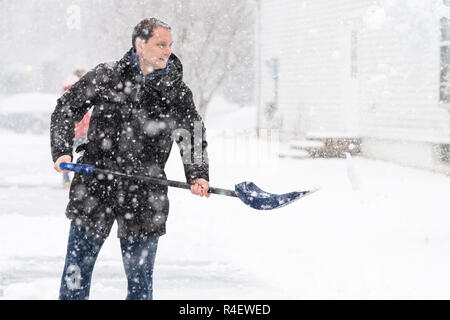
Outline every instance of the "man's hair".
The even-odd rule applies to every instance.
[[[171,27],[166,23],[156,18],[149,18],[143,20],[136,25],[133,31],[132,36],[132,45],[135,50],[136,50],[136,48],[135,43],[137,38],[141,39],[145,42],[150,38],[152,37],[154,33],[154,29],[159,27],[164,28],[171,31]]]

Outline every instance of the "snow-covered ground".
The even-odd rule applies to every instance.
[[[268,192],[282,193],[314,185],[321,186],[320,191],[281,209],[259,212],[246,206],[237,199],[213,195],[209,199],[196,197],[184,190],[170,189],[171,210],[167,224],[167,234],[160,239],[154,274],[154,299],[431,299],[450,299],[450,214],[449,205],[450,177],[443,175],[362,158],[301,160],[276,157],[276,140],[271,145],[254,139],[251,118],[255,109],[235,107],[217,98],[207,117],[211,179],[212,186],[232,189],[237,182],[252,181]],[[52,169],[48,134],[21,133],[0,128],[0,299],[57,299],[70,222],[64,215],[68,191],[61,188],[62,177]],[[115,225],[101,252],[93,274],[91,299],[123,299],[126,294],[126,280],[122,265]],[[167,166],[168,179],[184,180],[180,156],[175,145]],[[40,101],[37,94],[24,99]],[[49,105],[55,97],[48,97]],[[236,138],[234,131],[241,132]]]

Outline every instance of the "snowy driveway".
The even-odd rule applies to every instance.
[[[294,190],[307,185],[321,185],[320,191],[287,207],[269,212],[258,212],[247,207],[236,199],[213,195],[209,199],[194,197],[184,190],[170,189],[171,208],[166,235],[161,238],[155,269],[155,299],[330,299],[450,298],[450,216],[449,204],[450,178],[444,175],[403,167],[389,163],[358,158],[349,163],[342,159],[316,160],[275,159],[267,164],[248,150],[248,145],[233,146],[236,158],[225,160],[221,152],[226,142],[210,136],[211,179],[214,186],[232,189],[234,184],[249,179],[268,192],[280,193]],[[20,134],[1,130],[0,135],[0,274],[0,299],[57,299],[69,226],[64,214],[68,191],[61,189],[61,177],[52,169],[48,137],[44,135]],[[115,225],[111,235],[105,243],[94,271],[91,293],[91,299],[123,299],[127,290]],[[167,166],[168,179],[184,180],[179,151],[175,145]],[[352,174],[349,181],[348,167],[352,169]]]

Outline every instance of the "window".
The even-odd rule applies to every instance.
[[[450,20],[446,17],[442,17],[440,20],[440,77],[440,103],[450,103]],[[443,0],[443,4],[450,7],[450,0]]]

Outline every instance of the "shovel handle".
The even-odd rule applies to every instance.
[[[173,187],[185,189],[191,190],[190,189],[192,185],[187,183],[177,181],[162,179],[155,178],[146,176],[133,175],[101,169],[96,168],[92,165],[84,164],[72,163],[60,162],[60,169],[76,172],[81,174],[92,175],[95,173],[98,174],[103,174],[107,175],[112,174],[113,176],[126,177],[124,178],[136,179],[150,182],[155,184]],[[210,193],[218,194],[233,197],[237,197],[235,191],[231,190],[210,187],[208,191]]]
[[[59,166],[61,169],[71,171],[82,174],[92,175],[94,172],[94,166],[90,165],[84,164],[71,163],[61,162]]]

